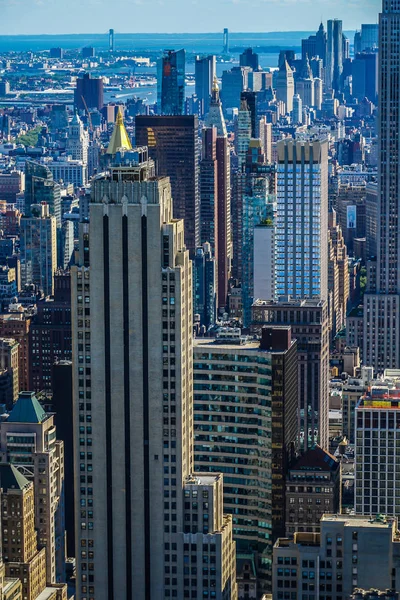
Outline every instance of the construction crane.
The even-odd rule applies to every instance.
[[[89,131],[92,133],[93,132],[93,128],[91,116],[86,102],[84,97],[82,94],[81,98],[86,110],[88,118],[89,127]]]

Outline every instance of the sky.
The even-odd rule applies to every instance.
[[[155,32],[159,33],[194,32],[217,32],[226,27],[233,31],[244,32],[313,30],[317,28],[321,19],[339,18],[343,20],[343,29],[348,30],[358,29],[361,23],[376,23],[382,0],[0,0],[0,35],[15,34],[102,33],[112,27],[119,33],[136,33]]]

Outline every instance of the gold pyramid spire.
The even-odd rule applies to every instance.
[[[119,108],[117,115],[114,128],[109,145],[107,149],[107,154],[115,155],[119,149],[124,149],[128,150],[133,149],[127,132],[123,121],[123,117]]]

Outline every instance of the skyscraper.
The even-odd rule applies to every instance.
[[[69,124],[68,131],[68,136],[66,150],[73,160],[83,161],[87,166],[88,160],[88,155],[89,137],[88,133],[84,128],[83,124],[79,116],[75,113],[73,118]]]
[[[283,296],[277,301],[270,301],[256,300],[252,308],[253,321],[252,330],[259,335],[263,325],[291,325],[294,338],[298,340],[297,346],[298,358],[298,387],[300,438],[300,444],[302,449],[306,450],[318,442],[323,449],[327,449],[329,440],[329,325],[328,302],[319,300],[294,300]]]
[[[174,207],[174,218],[184,219],[185,235],[185,244],[193,254],[200,243],[200,206],[198,152],[198,117],[193,116],[136,116],[136,144],[140,146],[147,146],[150,157],[156,162],[156,175],[170,178]]]
[[[217,265],[218,301],[217,308],[225,308],[228,290],[228,283],[231,269],[232,251],[231,228],[231,194],[230,171],[230,146],[228,141],[225,120],[223,114],[221,101],[219,95],[219,89],[217,80],[215,77],[213,85],[211,102],[209,111],[205,118],[205,123],[207,127],[215,127],[217,131],[216,146],[217,176],[217,193],[218,197],[217,204],[218,234],[218,258]]]
[[[200,318],[200,325],[208,328],[215,324],[216,319],[217,299],[217,276],[216,261],[213,255],[210,243],[206,242],[202,247],[197,249],[195,258],[193,260],[193,301],[194,305],[193,310],[195,315],[198,314]]]
[[[400,5],[398,0],[384,0],[379,22],[379,104],[378,127],[378,197],[377,262],[370,264],[368,288],[364,298],[364,363],[374,367],[376,372],[381,372],[386,368],[400,368],[400,243],[398,217],[400,210],[399,176],[400,168],[400,105],[398,101],[400,74],[400,60],[397,53],[398,43],[397,38],[400,34]]]
[[[31,205],[31,210],[32,216],[21,218],[21,225],[20,251],[21,265],[21,274],[22,286],[32,283],[36,285],[47,296],[52,295],[53,291],[53,276],[57,266],[57,254],[56,221],[55,217],[49,214],[49,206],[45,204]]]
[[[297,141],[288,139],[278,142],[278,176],[277,199],[276,240],[276,298],[289,295],[294,298],[313,298],[328,299],[328,262],[327,258],[328,240],[328,146],[327,141]]]
[[[326,83],[327,87],[335,92],[339,92],[341,88],[341,77],[343,70],[343,46],[342,21],[337,19],[328,21],[327,34],[326,76]]]
[[[240,62],[240,66],[249,67],[256,72],[259,68],[259,58],[258,54],[254,52],[252,48],[248,48],[241,53],[239,58]]]
[[[228,28],[224,28],[223,37],[223,53],[225,54],[229,54],[229,32]]]
[[[182,115],[184,112],[185,90],[185,50],[178,51],[166,50],[163,55],[158,61],[157,74],[157,85],[158,95],[157,100],[159,113],[165,115]]]
[[[75,97],[74,96],[75,107],[79,110],[85,111],[88,109],[96,109],[101,110],[104,105],[104,91],[103,79],[92,77],[90,73],[85,73],[82,78],[78,78],[76,82]]]
[[[218,166],[216,156],[216,146],[217,130],[214,126],[210,128],[204,128],[202,132],[202,158],[200,162],[200,235],[201,243],[209,242],[214,255],[218,261]]]
[[[264,329],[262,342],[251,340],[242,343],[240,339],[196,339],[194,346],[194,368],[195,468],[201,471],[221,471],[225,474],[224,503],[226,511],[232,514],[234,519],[234,532],[238,553],[238,562],[245,557],[250,558],[254,564],[258,580],[257,598],[271,590],[271,556],[273,537],[281,534],[285,519],[284,485],[286,469],[296,445],[297,432],[297,366],[296,343],[291,337],[290,326]],[[232,367],[233,363],[241,375],[232,380]],[[238,435],[232,435],[232,419],[234,419]]]
[[[25,216],[31,216],[31,205],[44,202],[48,205],[50,214],[56,218],[57,227],[61,227],[61,222],[62,218],[61,211],[61,193],[59,184],[54,181],[51,171],[44,165],[28,160],[25,164],[25,196],[24,201],[25,207],[23,212]]]
[[[282,61],[279,69],[276,73],[274,79],[274,84],[276,95],[276,100],[284,102],[286,113],[290,113],[293,109],[293,98],[295,89],[293,72],[286,59]]]
[[[70,278],[69,272],[58,271],[54,275],[54,296],[41,299],[37,303],[37,311],[32,320],[30,332],[31,341],[30,348],[31,355],[30,359],[30,384],[29,389],[37,392],[53,390],[53,364],[60,360],[71,360],[71,301]],[[85,310],[82,306],[82,315]]]
[[[208,114],[209,110],[212,91],[213,87],[214,79],[216,75],[216,57],[213,55],[203,57],[197,56],[195,62],[195,92],[201,107],[201,116]]]
[[[236,598],[234,555],[231,519],[222,515],[222,475],[193,477],[192,368],[192,267],[185,245],[183,220],[173,219],[171,189],[168,177],[154,177],[154,163],[127,151],[120,161],[94,180],[90,209],[89,239],[90,267],[72,267],[72,283],[75,457],[77,577],[77,599],[94,597],[98,600],[140,600],[190,596],[191,585],[203,597]],[[204,554],[211,571],[194,570],[198,556]],[[90,318],[81,318],[78,311],[81,306],[90,309]],[[192,564],[192,580],[185,575]]]
[[[112,53],[114,52],[115,48],[114,33],[114,29],[110,29],[109,32],[109,52]]]
[[[293,98],[293,106],[292,119],[294,124],[302,124],[303,120],[303,105],[302,100],[299,94],[295,94]]]

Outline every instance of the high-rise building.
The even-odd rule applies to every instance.
[[[320,532],[320,520],[324,514],[336,514],[341,512],[341,466],[340,461],[317,445],[309,449],[303,454],[290,466],[286,481],[286,535],[289,536],[301,531],[312,532]]]
[[[252,123],[251,114],[246,100],[242,99],[239,112],[238,111],[237,126],[237,134],[235,138],[236,152],[238,159],[238,168],[240,172],[246,162],[249,145],[252,138]]]
[[[159,113],[163,115],[184,115],[185,89],[185,49],[177,51],[169,50],[165,51],[162,57],[158,60],[157,73],[157,87],[158,93],[157,100]]]
[[[299,94],[298,93],[294,95],[293,100],[293,106],[292,119],[294,124],[302,124],[303,120],[303,103],[301,98]]]
[[[77,79],[74,100],[75,106],[78,110],[85,111],[88,109],[94,109],[101,110],[104,105],[104,88],[103,79],[92,77],[90,73],[85,73],[82,77]]]
[[[355,474],[355,507],[357,514],[384,514],[392,516],[400,514],[399,474],[400,424],[400,381],[398,372],[389,370],[382,381],[373,382],[356,407],[355,414],[356,469]]]
[[[200,163],[200,237],[201,243],[209,242],[214,256],[218,261],[218,165],[216,155],[216,148],[217,130],[214,126],[210,128],[204,128],[202,132],[202,157]]]
[[[84,128],[83,124],[79,116],[75,113],[68,127],[68,135],[66,149],[67,154],[69,154],[73,160],[77,160],[81,161],[87,165],[88,161],[88,155],[89,137],[88,133]]]
[[[329,212],[328,223],[328,291],[329,313],[331,333],[332,339],[346,324],[346,317],[350,293],[349,282],[348,255],[341,227],[337,222],[336,213],[333,209]]]
[[[278,172],[277,195],[276,240],[276,284],[275,297],[290,296],[298,299],[311,298],[328,299],[328,261],[327,257],[328,245],[328,147],[327,141],[295,141],[290,138],[278,142]]]
[[[23,391],[29,389],[30,385],[30,334],[29,336],[32,315],[31,312],[26,311],[22,312],[13,312],[0,315],[0,336],[15,339],[19,344],[19,391]]]
[[[234,67],[230,70],[224,71],[222,75],[222,86],[221,95],[223,106],[225,112],[229,109],[236,108],[240,109],[241,97],[241,93],[248,88],[248,78],[250,70],[248,67]]]
[[[94,58],[96,54],[95,48],[91,46],[87,46],[82,48],[82,57],[83,59],[87,59]]]
[[[14,338],[6,338],[0,337],[0,371],[2,376],[1,403],[6,405],[8,409],[12,408],[18,397],[20,387],[19,382],[19,344]]]
[[[64,50],[62,48],[58,47],[52,47],[54,48],[50,48],[49,56],[53,59],[62,59],[64,54]]]
[[[115,51],[115,36],[114,29],[110,29],[109,32],[109,52],[112,53]]]
[[[154,163],[150,160],[138,161],[138,154],[127,152],[105,172],[94,180],[90,207],[89,240],[90,266],[72,267],[72,294],[75,456],[75,504],[77,567],[77,599],[94,597],[98,600],[117,598],[121,600],[190,596],[191,588],[204,596],[237,599],[231,519],[222,514],[222,475],[193,476],[192,356],[192,267],[185,245],[183,220],[173,218],[171,188],[168,177],[154,177]],[[81,295],[85,307],[90,309],[90,319],[81,318],[78,312]],[[203,554],[210,570],[195,569],[199,552]],[[192,579],[187,578],[187,569],[191,569]]]
[[[377,226],[378,220],[377,215],[378,187],[376,182],[369,182],[366,187],[365,208],[366,217],[365,222],[365,229],[367,252],[367,260],[370,260],[377,256]]]
[[[58,271],[54,275],[54,295],[37,301],[37,311],[32,320],[30,332],[31,341],[30,346],[31,355],[30,366],[30,384],[29,389],[37,392],[44,391],[52,392],[53,386],[53,364],[60,360],[71,360],[71,301],[70,278],[69,272]],[[90,316],[82,299],[80,311],[82,318]]]
[[[305,450],[317,443],[324,449],[328,449],[329,431],[329,325],[328,302],[319,300],[294,300],[286,298],[281,298],[277,301],[270,301],[256,300],[252,308],[252,331],[259,334],[264,325],[291,325],[293,338],[297,339],[298,363],[299,416],[300,428],[300,447]]]
[[[343,70],[343,44],[342,21],[337,19],[328,20],[327,27],[327,43],[326,66],[326,83],[327,87],[337,93],[337,92],[341,91],[341,77]]]
[[[224,509],[233,516],[234,537],[237,545],[238,561],[245,556],[251,558],[255,565],[258,583],[258,596],[271,590],[271,556],[273,540],[284,531],[285,515],[285,477],[288,465],[295,451],[297,436],[297,366],[296,343],[291,339],[290,327],[264,329],[262,341],[242,341],[238,330],[224,332],[216,339],[196,339],[194,346],[194,433],[195,469],[204,472],[222,471],[224,475]],[[232,364],[236,365],[238,376],[232,376]],[[233,420],[239,435],[232,436]]]
[[[195,92],[200,104],[201,116],[208,115],[214,82],[216,76],[216,55],[210,55],[203,57],[197,56],[195,63]]]
[[[35,518],[34,485],[25,478],[12,464],[0,464],[0,474],[2,513],[1,524],[2,552],[5,563],[5,576],[20,577],[23,582],[23,596],[28,600],[36,600],[46,587],[46,550],[42,547],[39,551],[37,544],[37,535],[35,531]],[[19,533],[13,536],[12,531]]]
[[[375,24],[361,24],[360,52],[367,50],[372,50],[378,48],[379,42],[379,26],[376,22]]]
[[[369,516],[333,515],[325,514],[321,521],[321,533],[296,532],[293,539],[279,539],[274,546],[273,557],[273,600],[282,600],[285,589],[295,590],[292,596],[294,600],[301,600],[304,595],[312,595],[320,599],[329,597],[333,600],[339,600],[350,597],[354,590],[361,585],[366,588],[373,588],[377,590],[398,590],[400,585],[399,576],[400,554],[397,519],[387,519],[379,514],[376,518]]]
[[[259,68],[259,58],[258,54],[254,52],[252,48],[248,48],[240,54],[239,61],[241,67],[250,67],[253,71],[257,71]]]
[[[56,218],[49,214],[49,208],[47,204],[31,205],[31,217],[22,217],[21,222],[20,255],[21,259],[21,274],[22,286],[33,283],[47,296],[53,294],[53,278],[57,265],[57,251]]]
[[[308,38],[302,40],[302,59],[304,62],[307,58],[310,60],[315,57],[319,57],[325,65],[327,45],[327,36],[324,27],[323,23],[321,22],[318,32],[314,35],[309,36]]]
[[[362,101],[366,97],[372,102],[376,104],[378,95],[378,51],[373,52],[365,52],[357,54],[352,64],[352,94],[358,101]]]
[[[382,11],[379,22],[379,95],[378,134],[378,192],[377,259],[375,264],[370,267],[368,275],[367,292],[364,297],[364,350],[363,355],[365,364],[373,366],[376,372],[381,372],[386,368],[400,368],[400,266],[398,226],[397,216],[400,209],[399,179],[400,159],[400,105],[397,100],[398,86],[392,84],[396,78],[400,78],[400,59],[392,49],[393,40],[400,34],[400,6],[397,0],[383,0]]]
[[[54,415],[45,413],[33,392],[22,392],[8,418],[0,423],[0,453],[2,461],[10,463],[14,466],[30,481],[34,482],[35,510],[35,528],[38,533],[38,548],[46,548],[46,579],[48,583],[65,582],[65,535],[64,512],[64,454],[63,443],[57,440],[54,424]],[[21,452],[21,442],[24,448]]]
[[[156,162],[156,175],[170,178],[174,207],[174,218],[184,219],[185,233],[185,242],[188,249],[193,253],[200,244],[200,204],[198,154],[198,117],[193,116],[136,116],[136,144],[140,146],[148,146],[149,156]]]
[[[217,267],[215,258],[213,255],[211,246],[207,241],[202,247],[197,249],[196,254],[193,260],[193,309],[194,315],[199,315],[200,321],[200,325],[207,329],[215,324],[216,319],[217,301]]]
[[[216,127],[217,131],[216,146],[217,176],[217,193],[218,197],[217,206],[218,228],[218,255],[217,266],[218,300],[217,308],[225,308],[228,290],[228,285],[231,269],[232,250],[231,231],[231,192],[230,169],[230,146],[228,141],[225,120],[223,115],[217,79],[215,77],[213,86],[209,112],[206,116],[205,123],[207,127]]]
[[[237,174],[237,189],[233,206],[234,260],[236,265],[235,274],[242,283],[243,325],[247,328],[251,321],[251,306],[253,301],[255,276],[254,269],[254,240],[256,228],[260,225],[267,225],[273,216],[274,204],[274,198],[270,192],[270,174],[269,169],[265,169],[265,161],[261,146],[261,141],[257,139],[250,139],[243,171]]]
[[[49,207],[49,213],[56,218],[57,227],[61,227],[61,192],[59,184],[55,182],[52,174],[49,168],[44,165],[28,160],[25,164],[25,175],[24,216],[31,217],[31,204],[40,204],[44,201]]]
[[[229,30],[226,28],[224,28],[223,37],[223,53],[225,54],[229,54]]]
[[[54,364],[52,373],[53,379],[52,409],[55,411],[55,422],[57,433],[57,438],[63,442],[64,448],[64,477],[65,511],[66,551],[68,557],[75,556],[75,530],[74,507],[74,493],[75,489],[74,478],[74,455],[73,438],[74,432],[71,426],[73,419],[72,378],[72,361],[61,360]]]
[[[276,94],[276,99],[284,103],[286,113],[291,113],[293,109],[293,97],[295,92],[295,88],[293,72],[286,59],[281,62],[281,64],[278,71],[276,71],[274,79],[274,86]]]
[[[0,198],[8,203],[14,204],[16,201],[18,193],[19,194],[25,190],[25,176],[23,171],[16,170],[12,170],[8,172],[4,172],[4,171],[0,173]]]
[[[274,299],[275,295],[275,229],[272,218],[268,218],[255,226],[254,231],[253,268],[253,279],[254,277],[253,291],[254,299],[261,299],[265,300]]]

